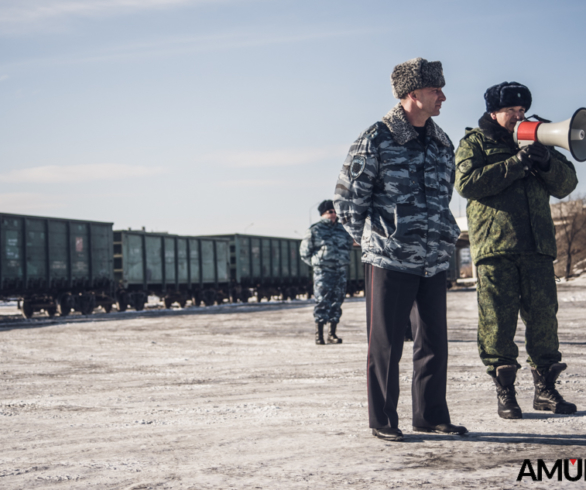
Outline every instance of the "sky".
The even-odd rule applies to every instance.
[[[394,65],[419,56],[443,62],[446,100],[436,121],[457,145],[467,127],[474,127],[485,109],[483,95],[488,87],[506,80],[527,84],[534,97],[530,112],[557,122],[570,118],[575,110],[586,105],[584,48],[586,39],[586,3],[575,1],[508,1],[278,0],[0,0],[0,212],[112,222],[115,228],[141,228],[185,235],[243,233],[299,238],[318,217],[317,203],[332,197],[337,177],[351,142],[395,105],[389,78]],[[455,193],[451,205],[455,217],[465,214],[465,201]],[[586,192],[586,162],[576,164],[580,181],[577,192]]]

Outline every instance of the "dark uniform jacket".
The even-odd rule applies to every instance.
[[[338,178],[335,194],[334,204],[340,220],[357,243],[361,243],[364,262],[381,268],[430,277],[449,268],[449,260],[460,232],[449,207],[455,178],[454,149],[451,140],[431,118],[425,123],[426,137],[424,145],[419,141],[417,132],[408,121],[401,105],[397,104],[385,117],[361,134],[351,147]]]
[[[549,202],[551,196],[561,199],[570,194],[578,184],[574,166],[559,152],[550,147],[551,160],[549,171],[545,172],[535,169],[527,173],[516,155],[519,150],[509,132],[491,119],[488,113],[479,120],[480,128],[467,128],[456,154],[456,189],[463,197],[468,199],[467,216],[472,255],[475,264],[485,258],[507,254],[538,253],[555,258],[557,253],[554,227]]]
[[[353,244],[353,240],[348,234],[344,228],[338,221],[333,222],[328,218],[323,218],[310,227],[302,241],[300,247],[300,258],[310,266],[326,269],[337,269],[345,268],[350,262],[350,253]]]

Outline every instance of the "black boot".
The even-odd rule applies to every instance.
[[[571,414],[577,411],[576,405],[565,401],[555,388],[555,383],[561,372],[567,368],[566,363],[553,363],[546,372],[541,373],[535,368],[531,369],[534,380],[535,390],[535,394],[533,406],[535,410],[548,410],[558,414]]]
[[[516,400],[516,394],[514,386],[516,375],[517,367],[513,365],[506,365],[497,367],[495,375],[493,379],[495,383],[497,391],[498,407],[498,414],[501,418],[508,419],[522,419],[522,412]]]
[[[327,342],[333,344],[338,344],[342,343],[342,339],[336,336],[336,332],[337,322],[330,322],[330,328],[329,333],[327,338]]]
[[[325,342],[323,336],[324,323],[320,322],[316,322],[315,344],[320,345],[325,345]]]

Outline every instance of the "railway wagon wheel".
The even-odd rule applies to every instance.
[[[174,303],[173,299],[165,296],[164,301],[165,308],[169,309],[171,308],[173,303]]]
[[[66,316],[70,313],[73,306],[73,297],[69,294],[65,294],[59,298],[57,308],[60,316]]]
[[[212,306],[214,303],[216,299],[216,293],[214,290],[208,289],[203,292],[203,301],[206,306]]]
[[[192,296],[192,305],[198,307],[200,306],[201,302],[201,294],[198,292],[194,292]]]
[[[239,296],[240,301],[243,303],[248,303],[250,297],[252,296],[249,289],[247,288],[242,288],[242,290]]]
[[[223,291],[217,291],[216,293],[215,300],[218,305],[222,304],[227,297],[229,296],[225,295]]]
[[[128,304],[128,296],[126,292],[125,292],[118,294],[117,304],[117,308],[119,312],[123,312],[127,310]]]
[[[25,300],[22,304],[21,310],[23,315],[26,319],[30,319],[33,316],[34,312],[34,307],[31,301]]]
[[[187,302],[187,298],[183,296],[178,301],[180,307],[183,308],[185,308]]]
[[[104,309],[105,313],[110,313],[112,310],[112,305],[113,304],[110,303],[102,305],[103,309]]]
[[[45,310],[50,318],[52,318],[56,315],[57,311],[57,306],[49,306],[51,307],[47,307]]]
[[[136,311],[140,311],[144,310],[145,305],[146,301],[144,296],[142,294],[138,295],[135,295],[133,303],[133,305]]]
[[[84,294],[79,297],[80,305],[80,312],[84,315],[88,315],[92,314],[95,306],[95,299],[93,295],[89,294]]]

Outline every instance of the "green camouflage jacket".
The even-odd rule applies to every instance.
[[[550,147],[551,163],[548,173],[536,169],[531,173],[525,171],[524,167],[516,156],[518,149],[512,140],[492,139],[481,128],[467,129],[456,153],[456,188],[461,196],[468,199],[467,216],[472,255],[475,265],[484,258],[507,254],[538,253],[555,258],[557,253],[554,227],[549,204],[550,196],[563,199],[574,190],[578,182],[574,166],[559,152]]]

